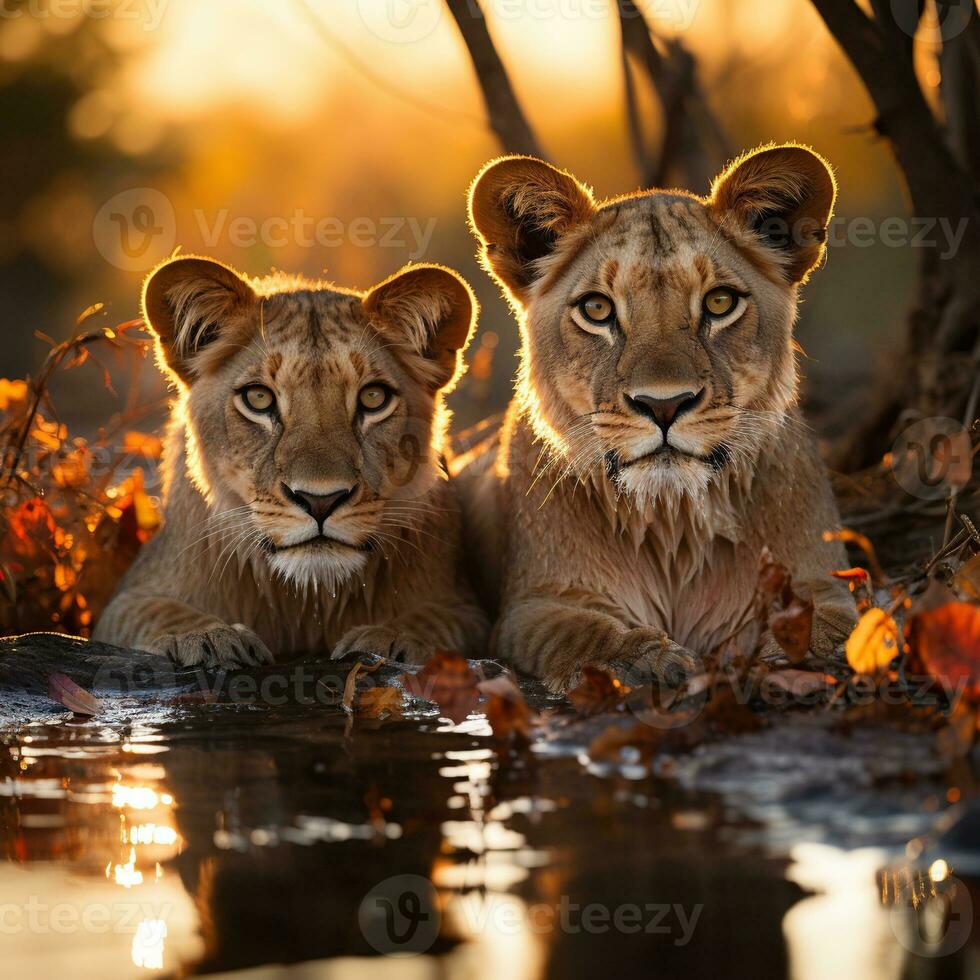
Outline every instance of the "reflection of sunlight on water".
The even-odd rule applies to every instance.
[[[163,968],[165,942],[168,932],[166,922],[159,919],[144,919],[139,924],[133,939],[131,953],[133,963],[139,968],[159,970]]]
[[[792,980],[837,980],[841,977],[859,977],[863,980],[896,980],[901,976],[905,955],[892,930],[888,910],[880,904],[876,875],[887,859],[882,851],[875,849],[843,850],[823,844],[799,844],[790,851],[794,863],[787,869],[787,877],[815,895],[803,899],[788,910],[783,920],[783,931],[787,942]]]
[[[126,745],[94,744],[45,745],[45,735],[27,736],[8,750],[17,764],[17,776],[0,781],[0,796],[11,799],[18,830],[12,848],[29,872],[0,863],[0,893],[12,914],[22,917],[16,929],[3,931],[3,976],[69,976],[83,980],[132,975],[137,968],[149,977],[174,970],[201,955],[196,909],[177,875],[164,867],[184,846],[175,824],[175,797],[163,788],[164,768],[144,758],[159,753],[162,747],[137,741],[137,733],[131,731]],[[119,739],[119,734],[109,729],[94,733],[98,742]]]

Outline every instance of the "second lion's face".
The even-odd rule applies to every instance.
[[[723,469],[753,464],[767,435],[783,422],[797,390],[792,336],[797,285],[822,254],[822,236],[833,197],[832,177],[818,157],[794,146],[744,159],[720,178],[709,201],[679,193],[643,193],[596,206],[587,190],[570,176],[537,161],[513,157],[489,166],[478,179],[471,194],[471,218],[483,243],[485,263],[508,290],[523,320],[522,396],[538,433],[576,473],[602,467],[620,489],[645,498],[667,491],[697,494]]]

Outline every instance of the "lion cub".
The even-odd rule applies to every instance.
[[[843,547],[822,538],[840,520],[813,439],[795,407],[798,381],[793,334],[799,286],[821,260],[836,189],[827,163],[803,146],[762,147],[740,158],[718,177],[707,199],[684,192],[643,191],[599,204],[576,178],[535,159],[509,156],[487,164],[470,189],[470,216],[485,267],[503,286],[521,323],[522,349],[519,379],[494,468],[463,471],[487,552],[502,554],[495,651],[560,690],[574,684],[586,664],[674,681],[729,635],[752,600],[763,546],[791,570],[798,591],[811,594],[816,606],[811,647],[824,654],[847,632],[856,615],[847,588],[827,575],[845,562]]]
[[[330,649],[335,658],[356,650],[418,663],[439,647],[481,656],[487,625],[459,571],[459,509],[440,454],[448,418],[442,398],[463,371],[461,356],[476,321],[476,304],[468,285],[456,273],[438,266],[412,265],[365,293],[279,275],[255,282],[205,257],[177,257],[154,270],[144,286],[143,317],[156,337],[158,360],[177,386],[164,466],[165,520],[161,533],[145,548],[96,627],[96,639],[166,654],[180,665],[229,666],[267,662],[279,654]]]

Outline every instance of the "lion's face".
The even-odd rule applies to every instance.
[[[822,254],[822,237],[833,198],[833,182],[824,164],[810,152],[795,147],[768,151],[743,159],[720,178],[708,200],[681,193],[648,192],[596,206],[587,190],[571,177],[537,161],[513,157],[489,166],[477,180],[471,198],[472,220],[483,242],[485,261],[506,287],[522,318],[522,397],[539,434],[573,472],[603,470],[618,488],[649,499],[664,491],[699,493],[725,468],[752,465],[767,435],[783,422],[797,390],[792,334],[798,285]]]
[[[145,294],[146,317],[160,337],[160,349],[169,368],[181,381],[190,472],[211,508],[210,527],[227,539],[229,551],[265,557],[272,571],[300,585],[319,583],[331,588],[362,571],[372,550],[385,554],[403,529],[412,526],[424,509],[426,494],[443,475],[440,450],[445,420],[441,394],[455,379],[476,312],[468,288],[454,273],[435,267],[415,267],[363,296],[316,285],[275,280],[254,286],[222,266],[197,258],[174,260],[151,276]]]

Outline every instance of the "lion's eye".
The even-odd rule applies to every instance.
[[[257,413],[264,414],[272,412],[276,405],[276,397],[270,389],[261,385],[251,385],[242,390],[241,397],[246,407]]]
[[[725,316],[734,310],[738,302],[739,296],[734,290],[724,287],[720,287],[711,290],[704,296],[702,307],[705,314],[716,318]]]
[[[360,407],[365,411],[371,413],[380,411],[386,407],[392,398],[392,391],[384,385],[372,384],[364,387],[359,393],[358,400]]]
[[[591,323],[604,326],[609,325],[615,316],[615,305],[610,299],[600,293],[592,293],[583,298],[578,305],[579,311],[586,320]]]

